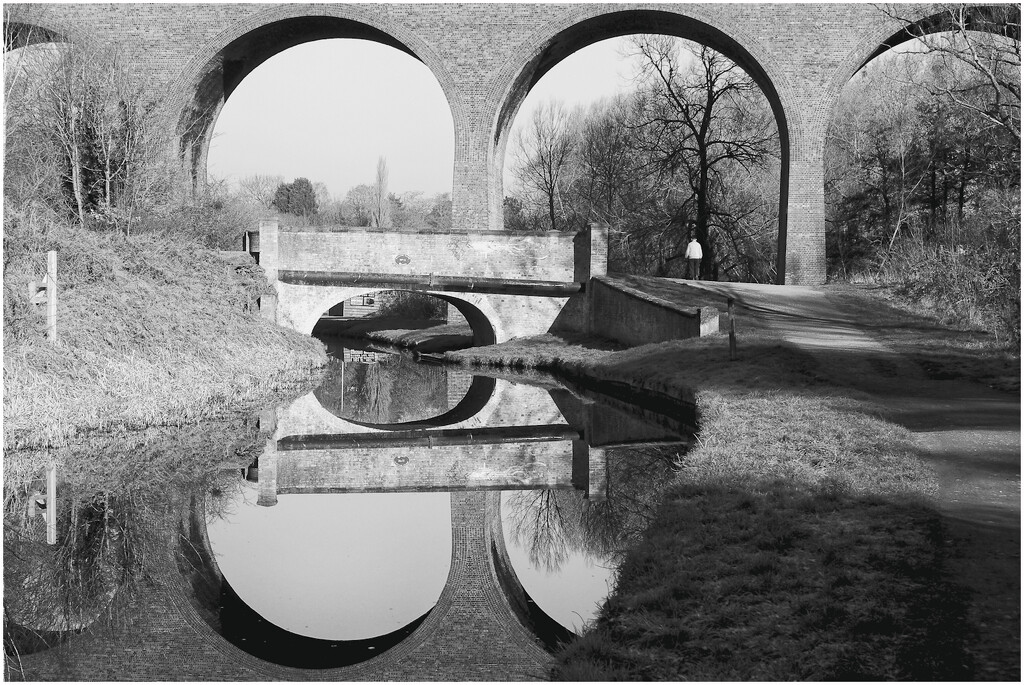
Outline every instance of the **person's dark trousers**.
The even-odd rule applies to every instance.
[[[700,266],[700,259],[687,259],[687,273],[689,278],[696,280],[700,280],[700,274],[699,270]]]

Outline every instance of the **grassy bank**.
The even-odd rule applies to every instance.
[[[681,457],[674,480],[665,484],[661,506],[643,541],[628,554],[612,595],[589,633],[559,654],[553,677],[564,680],[730,680],[941,679],[969,677],[971,666],[963,648],[962,602],[941,580],[941,538],[938,515],[927,504],[936,487],[933,475],[916,456],[908,432],[879,418],[865,396],[843,392],[817,374],[812,359],[774,339],[769,330],[744,334],[739,361],[730,361],[725,336],[659,344],[624,350],[587,340],[568,341],[551,336],[447,355],[466,364],[546,368],[569,376],[624,383],[647,392],[681,396],[694,390],[701,425],[697,447]]]
[[[217,415],[287,384],[327,361],[321,342],[278,327],[260,317],[255,303],[266,287],[260,268],[243,260],[232,262],[191,242],[150,234],[131,238],[50,224],[34,227],[34,251],[5,252],[4,381],[4,448],[64,445],[87,432],[189,423]],[[48,344],[42,334],[42,314],[27,306],[25,283],[40,274],[44,250],[57,247],[59,288],[56,344]],[[26,234],[25,227],[14,227],[11,234]]]

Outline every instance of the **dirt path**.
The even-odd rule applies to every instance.
[[[768,328],[815,359],[821,375],[838,386],[864,393],[877,403],[887,419],[911,429],[922,457],[934,466],[939,485],[935,504],[945,519],[948,545],[947,568],[950,578],[966,588],[969,595],[968,615],[978,632],[971,650],[978,680],[1020,681],[1020,494],[1021,418],[1019,393],[1000,392],[967,380],[932,380],[919,364],[899,354],[873,334],[849,299],[821,288],[660,280],[646,284],[657,294],[684,302],[702,298],[735,299],[740,341],[743,326]]]

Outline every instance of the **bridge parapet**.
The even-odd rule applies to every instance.
[[[578,282],[578,262],[586,260],[586,276],[590,275],[592,256],[589,241],[568,233],[548,232],[533,234],[517,234],[500,231],[397,231],[358,227],[335,226],[308,228],[281,226],[277,219],[268,219],[260,222],[260,260],[263,267],[277,270],[391,274],[398,276],[438,276],[573,282]],[[580,235],[589,237],[590,231]]]

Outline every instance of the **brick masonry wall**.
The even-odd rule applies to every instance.
[[[700,308],[686,308],[635,289],[614,279],[595,278],[589,284],[592,330],[595,334],[630,345],[639,345],[676,339],[682,339],[717,333],[719,329],[719,310],[710,307]]]
[[[507,233],[457,233],[387,232],[353,228],[342,231],[318,232],[283,231],[279,232],[279,252],[277,265],[279,269],[366,273],[379,272],[407,275],[457,276],[569,282],[573,280],[574,270],[573,235],[559,233],[548,233],[537,235],[514,235]]]
[[[475,231],[502,228],[502,173],[509,128],[532,83],[566,55],[598,40],[625,33],[660,32],[704,42],[738,61],[761,85],[775,109],[783,143],[783,176],[780,192],[780,272],[790,284],[819,284],[824,278],[823,152],[825,131],[842,87],[870,55],[900,27],[878,7],[864,3],[755,4],[751,3],[419,4],[6,4],[9,20],[45,28],[74,40],[89,38],[121,46],[145,72],[167,118],[181,135],[185,167],[200,180],[205,178],[205,157],[214,121],[225,99],[224,63],[244,74],[275,53],[309,37],[358,37],[388,43],[412,53],[431,70],[450,104],[455,135],[453,218],[456,230]],[[938,5],[901,4],[897,11],[910,18],[931,16]]]

